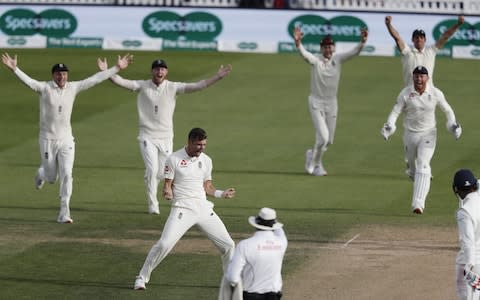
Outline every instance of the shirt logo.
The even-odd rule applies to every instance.
[[[199,160],[198,165],[199,169],[203,168],[202,167],[202,162],[200,161]]]
[[[185,159],[182,159],[180,163],[181,168],[182,167],[186,167],[188,163],[187,162]]]

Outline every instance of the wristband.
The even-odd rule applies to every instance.
[[[222,195],[224,191],[222,190],[216,190],[214,193],[214,197],[217,198],[222,198]]]

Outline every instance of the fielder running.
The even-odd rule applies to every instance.
[[[298,49],[300,54],[311,67],[310,94],[308,98],[309,105],[309,109],[316,132],[316,139],[313,149],[307,149],[305,167],[307,173],[316,176],[324,176],[328,174],[323,165],[322,158],[329,145],[333,144],[336,125],[338,106],[337,96],[342,64],[349,59],[359,54],[367,41],[368,33],[367,29],[362,29],[360,42],[355,48],[348,52],[339,54],[334,53],[335,47],[333,39],[329,36],[324,37],[320,44],[322,53],[318,56],[307,51],[303,46],[301,42],[304,35],[300,28],[296,27],[293,34],[295,44]]]
[[[395,124],[397,119],[402,112],[404,113],[404,135],[403,140],[405,147],[405,154],[407,162],[406,174],[414,181],[413,194],[411,208],[414,213],[418,214],[422,214],[425,208],[425,202],[430,188],[431,174],[431,169],[430,162],[434,153],[436,145],[436,128],[435,109],[437,104],[445,114],[447,119],[447,129],[452,132],[455,139],[459,138],[462,132],[461,126],[457,123],[453,110],[446,100],[442,91],[432,85],[428,84],[429,77],[427,69],[422,66],[417,66],[413,72],[413,84],[406,87],[401,91],[389,116],[381,131],[382,136],[387,140],[395,132],[396,128]]]
[[[134,290],[145,290],[145,284],[149,282],[152,271],[158,266],[179,240],[192,226],[197,225],[215,245],[221,253],[224,273],[226,273],[228,265],[234,250],[234,243],[222,221],[213,209],[213,203],[207,200],[206,195],[212,196],[216,198],[225,198],[229,199],[235,197],[235,189],[217,190],[212,183],[212,159],[204,153],[207,142],[206,132],[200,128],[193,128],[188,135],[188,142],[186,146],[170,155],[166,162],[164,171],[165,177],[163,192],[165,199],[172,201],[172,207],[159,240],[151,249],[135,282]],[[219,299],[231,299],[232,293],[230,286],[224,277],[222,278]]]
[[[459,208],[456,213],[456,217],[458,228],[460,249],[457,255],[456,262],[456,289],[457,295],[460,300],[480,300],[480,275],[477,273],[480,272],[480,195],[478,191],[478,181],[470,170],[466,169],[461,169],[455,173],[453,180],[453,190],[459,201]]]
[[[148,212],[151,214],[160,214],[157,196],[158,184],[163,179],[163,171],[166,159],[172,153],[173,143],[173,116],[175,108],[177,94],[190,93],[202,90],[212,85],[227,76],[232,69],[231,65],[221,66],[217,72],[213,77],[193,83],[173,82],[166,79],[168,74],[168,67],[164,60],[159,59],[152,62],[151,67],[151,74],[152,76],[150,80],[128,80],[116,75],[111,77],[112,82],[120,86],[138,93],[137,100],[137,106],[139,122],[139,134],[138,139],[141,152],[145,167],[145,173],[144,177],[148,204]],[[105,59],[98,64],[101,71],[107,69],[107,62]]]
[[[402,56],[401,60],[402,64],[402,71],[404,83],[405,86],[412,84],[412,72],[416,66],[424,66],[428,70],[430,77],[430,81],[433,85],[433,77],[436,55],[440,49],[442,49],[449,39],[464,22],[464,16],[458,16],[458,22],[444,32],[440,38],[436,41],[434,45],[425,46],[426,40],[425,30],[419,29],[413,30],[412,37],[413,48],[406,45],[395,28],[391,25],[392,17],[387,15],[385,18],[385,22],[387,29],[394,40]]]
[[[71,124],[71,116],[76,95],[80,92],[100,83],[128,66],[133,56],[128,54],[123,57],[118,56],[117,65],[107,70],[98,73],[86,79],[79,81],[68,81],[69,70],[65,64],[56,64],[51,68],[52,80],[47,82],[41,82],[31,78],[17,66],[17,56],[11,57],[5,52],[2,56],[2,62],[25,84],[40,95],[39,101],[40,105],[39,112],[40,129],[39,138],[41,165],[38,170],[35,179],[36,188],[41,189],[45,180],[52,184],[59,178],[60,186],[60,211],[57,219],[58,223],[72,223],[69,204],[72,193],[72,174],[75,151],[75,144]]]

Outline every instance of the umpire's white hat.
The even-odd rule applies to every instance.
[[[253,226],[261,230],[274,230],[283,227],[283,224],[276,221],[276,213],[274,209],[268,208],[265,207],[260,210],[257,216],[251,216],[248,218],[248,222]]]

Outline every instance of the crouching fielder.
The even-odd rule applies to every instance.
[[[480,299],[480,276],[478,272],[480,268],[480,195],[478,192],[478,181],[470,170],[466,169],[461,169],[455,173],[452,186],[453,190],[459,201],[459,208],[456,213],[457,225],[458,225],[459,243],[460,249],[457,255],[456,262],[456,288],[458,299],[463,300],[467,300]]]
[[[387,121],[381,130],[381,134],[386,140],[394,133],[396,128],[395,124],[398,117],[403,111],[404,115],[404,137],[403,137],[407,167],[406,173],[414,182],[412,202],[412,211],[417,214],[422,214],[425,207],[425,201],[430,188],[431,172],[430,162],[434,153],[436,144],[436,128],[435,109],[437,104],[445,114],[447,119],[447,129],[450,130],[456,139],[460,137],[462,130],[460,126],[456,121],[453,110],[447,102],[442,91],[431,85],[427,84],[429,78],[427,69],[422,66],[417,66],[413,71],[413,84],[406,87],[401,91]]]

